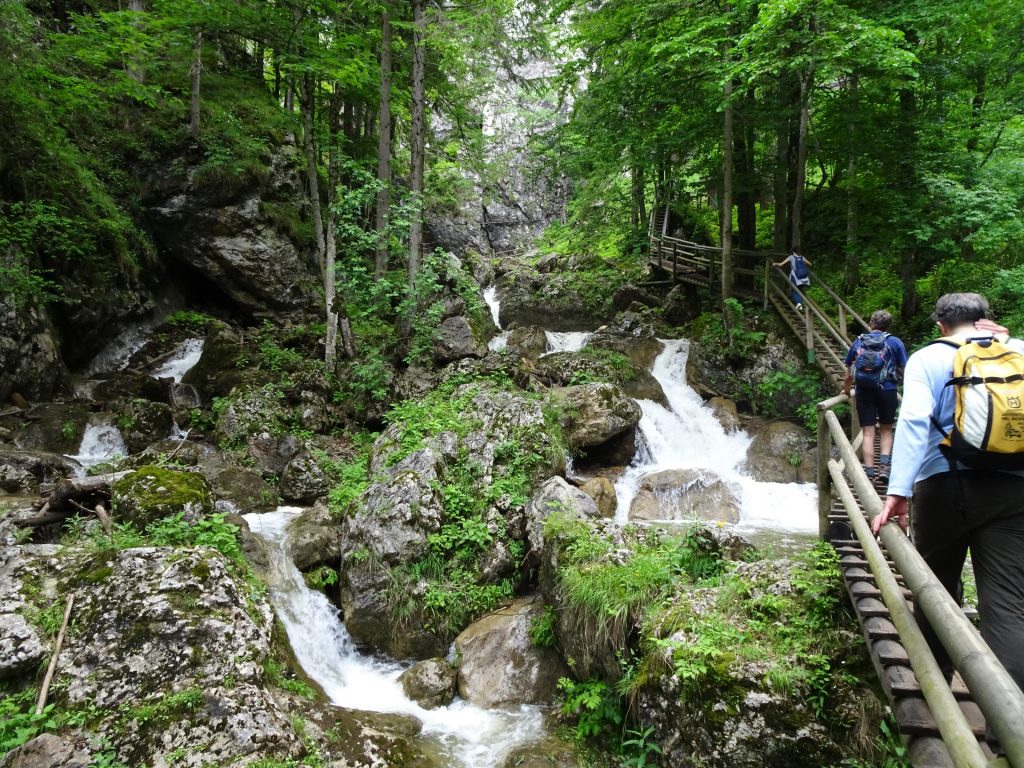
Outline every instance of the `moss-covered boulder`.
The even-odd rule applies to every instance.
[[[152,465],[146,465],[115,482],[111,487],[113,507],[116,519],[131,522],[143,529],[150,522],[180,513],[189,521],[201,519],[213,512],[214,499],[210,483],[199,473],[178,471]]]

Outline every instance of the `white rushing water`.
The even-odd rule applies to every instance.
[[[109,424],[91,424],[86,427],[77,455],[68,455],[81,465],[83,473],[87,468],[103,462],[128,455],[128,450],[121,434],[117,427]]]
[[[516,710],[482,709],[457,699],[451,706],[428,710],[408,699],[397,680],[403,668],[399,663],[364,656],[358,653],[334,605],[320,592],[309,589],[286,551],[287,524],[302,511],[295,507],[281,507],[272,513],[244,515],[252,531],[268,543],[270,599],[286,630],[296,658],[308,675],[322,687],[332,703],[346,708],[412,715],[422,722],[424,735],[437,741],[450,766],[464,768],[500,766],[513,748],[539,739],[543,732],[541,712],[538,707],[524,706]]]
[[[204,340],[199,338],[189,338],[182,342],[166,360],[156,369],[152,372],[153,378],[172,378],[176,384],[180,382],[183,377],[200,359],[204,345]]]
[[[490,311],[495,326],[500,332],[489,340],[488,347],[491,351],[499,351],[507,347],[509,332],[502,329],[500,318],[500,303],[497,298],[497,289],[493,284],[484,290],[483,294],[483,298]]]
[[[727,433],[711,410],[686,382],[685,368],[689,347],[689,340],[662,340],[664,348],[655,361],[651,372],[661,385],[669,404],[669,409],[651,400],[638,400],[643,412],[639,427],[637,456],[615,486],[618,504],[616,518],[620,522],[626,522],[629,508],[643,478],[651,473],[668,469],[706,469],[720,477],[736,494],[741,503],[739,528],[766,529],[798,533],[816,533],[818,528],[816,486],[810,483],[780,483],[758,482],[740,470],[751,442],[751,437],[741,430]]]
[[[543,354],[551,354],[557,352],[573,352],[578,351],[585,347],[590,338],[593,334],[590,332],[561,332],[545,331],[545,335],[547,340],[547,351]]]

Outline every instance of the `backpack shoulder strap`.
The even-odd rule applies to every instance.
[[[958,349],[966,344],[957,340],[946,337],[943,337],[929,342],[924,346],[929,346],[937,344],[942,344]]]

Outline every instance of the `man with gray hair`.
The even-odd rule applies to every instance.
[[[880,447],[877,476],[882,483],[889,477],[893,439],[893,426],[895,422],[898,402],[898,383],[902,378],[903,370],[907,362],[907,354],[903,341],[888,332],[892,324],[892,316],[887,310],[877,310],[871,316],[869,323],[870,331],[855,339],[846,356],[843,392],[848,395],[855,391],[855,402],[862,433],[862,453],[865,472],[871,480],[876,477],[874,441],[877,423]]]
[[[911,354],[905,372],[903,401],[896,429],[891,476],[882,512],[870,524],[875,533],[892,519],[906,530],[909,498],[914,498],[913,541],[921,556],[957,602],[963,601],[962,570],[970,549],[977,590],[982,636],[1019,686],[1024,690],[1024,472],[972,468],[951,462],[940,449],[940,442],[953,429],[956,394],[950,383],[957,344],[932,343]],[[1006,329],[986,318],[989,305],[983,296],[973,293],[952,293],[939,298],[932,316],[943,337],[959,343],[1005,334]],[[953,670],[951,661],[923,614],[919,618],[920,626],[942,670],[951,678]],[[1004,342],[1012,349],[1024,354],[1024,342],[1014,338]]]

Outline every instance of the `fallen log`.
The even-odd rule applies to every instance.
[[[61,521],[81,511],[93,512],[97,505],[92,498],[98,495],[109,497],[112,483],[135,471],[133,469],[123,471],[79,478],[71,478],[60,481],[49,494],[44,504],[35,515],[18,519],[13,522],[18,528],[36,527]]]

